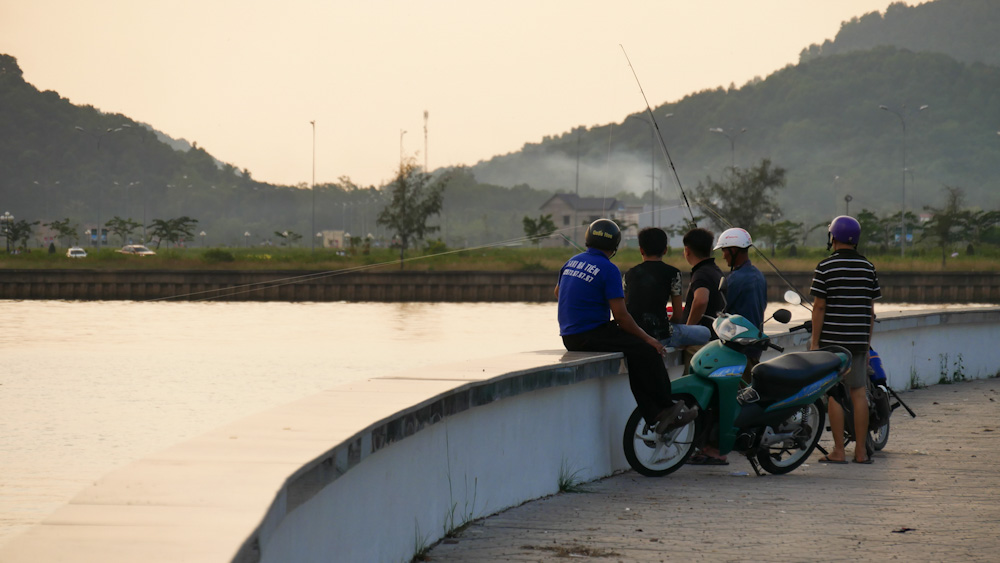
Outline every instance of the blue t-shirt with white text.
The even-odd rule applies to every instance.
[[[560,271],[558,306],[558,317],[560,328],[560,335],[578,334],[595,329],[611,320],[610,299],[624,298],[621,274],[619,270],[602,251],[589,248],[586,252],[576,255],[565,264]]]

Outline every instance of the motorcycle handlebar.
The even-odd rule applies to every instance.
[[[784,348],[775,344],[771,342],[768,342],[768,347],[776,350],[779,352],[783,352]]]

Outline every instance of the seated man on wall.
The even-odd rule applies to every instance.
[[[692,421],[698,414],[697,407],[688,409],[682,401],[674,401],[671,396],[670,380],[663,362],[664,346],[638,326],[626,308],[620,270],[609,260],[616,252],[621,239],[620,227],[610,219],[598,219],[588,227],[586,235],[586,251],[573,257],[562,267],[555,291],[558,299],[558,317],[562,339],[568,351],[622,352],[625,357],[631,390],[646,422],[660,434]]]
[[[672,324],[680,319],[683,310],[681,296],[682,283],[680,270],[662,260],[667,246],[667,234],[661,229],[652,227],[643,229],[638,234],[639,249],[644,261],[627,271],[624,277],[624,286],[627,309],[640,327],[667,347],[677,348],[692,345],[701,345],[707,343],[711,335],[710,329],[701,325]],[[672,315],[669,319],[666,311],[668,303],[672,306]]]

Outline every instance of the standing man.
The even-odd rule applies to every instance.
[[[640,327],[667,347],[678,348],[683,346],[705,344],[710,337],[710,330],[700,325],[672,324],[682,317],[682,283],[680,270],[662,261],[667,245],[667,235],[661,228],[649,227],[641,230],[638,235],[639,248],[643,261],[627,271],[624,277],[625,298],[628,311]],[[673,314],[668,318],[666,308],[669,303],[672,307]]]
[[[721,249],[724,260],[730,268],[726,288],[726,312],[743,316],[759,329],[763,331],[764,314],[767,302],[767,285],[763,274],[751,262],[748,255],[748,250],[752,243],[751,235],[743,228],[729,228],[721,234],[714,248],[716,250]]]
[[[610,219],[598,219],[587,228],[585,243],[588,250],[573,257],[562,267],[555,291],[558,299],[558,317],[562,339],[568,351],[622,352],[625,357],[631,390],[647,424],[660,434],[686,424],[698,416],[698,407],[687,408],[682,401],[674,401],[671,397],[670,380],[662,359],[664,346],[638,326],[626,309],[621,272],[609,259],[616,253],[621,237],[620,228]]]
[[[861,226],[857,220],[848,216],[837,216],[828,227],[828,250],[832,248],[833,254],[819,263],[815,270],[810,294],[814,297],[812,319],[813,328],[810,349],[815,350],[827,345],[838,345],[848,349],[852,355],[851,369],[844,377],[853,407],[855,435],[854,463],[869,464],[873,462],[866,452],[866,441],[869,422],[866,392],[867,361],[874,321],[873,301],[881,297],[875,266],[856,251],[861,236]],[[821,463],[846,464],[844,433],[844,410],[835,400],[828,400],[829,419],[835,447],[828,455],[820,459]]]

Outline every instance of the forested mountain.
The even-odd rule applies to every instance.
[[[75,106],[54,91],[40,92],[25,80],[14,56],[0,55],[0,211],[10,211],[17,219],[47,223],[68,218],[80,234],[116,216],[149,225],[153,220],[188,216],[198,221],[196,232],[207,232],[197,244],[256,244],[274,237],[275,232],[291,231],[303,236],[299,243],[309,247],[314,200],[317,230],[345,230],[357,236],[386,236],[374,220],[385,203],[380,189],[355,185],[347,179],[337,183],[316,185],[315,201],[306,186],[277,186],[253,180],[251,171],[220,162],[199,146],[167,137],[123,115],[103,113],[90,106]],[[480,244],[522,235],[521,218],[538,212],[538,206],[552,194],[522,186],[512,188],[479,184],[463,169],[449,170],[451,180],[446,190],[441,234],[447,244]]]
[[[986,209],[1000,208],[1000,33],[1000,0],[939,0],[912,7],[894,3],[883,16],[875,12],[844,23],[835,40],[804,49],[800,62],[739,87],[708,89],[656,107],[654,113],[684,190],[690,195],[699,182],[723,176],[729,167],[748,168],[766,159],[786,170],[787,186],[776,195],[786,219],[812,224],[844,209],[845,196],[852,196],[851,212],[867,209],[886,215],[899,211],[905,176],[907,207],[915,212],[940,201],[944,186],[962,188],[968,205]],[[356,235],[385,235],[374,222],[385,201],[378,186],[356,186],[348,180],[316,186],[315,199],[306,186],[275,186],[253,180],[252,171],[219,162],[201,147],[159,137],[151,128],[119,114],[105,114],[89,106],[75,106],[54,91],[41,92],[25,81],[14,57],[0,54],[0,206],[20,219],[45,222],[68,218],[82,230],[116,216],[143,222],[185,216],[197,219],[210,244],[259,243],[286,229],[302,235],[309,246],[314,202],[317,230],[344,229]],[[653,187],[661,207],[678,201],[679,189],[651,134],[647,113],[638,111],[616,123],[573,129],[467,168],[436,171],[451,175],[445,192],[440,235],[449,246],[482,244],[521,236],[523,216],[538,216],[539,206],[555,191],[647,201]]]
[[[970,205],[986,208],[1000,207],[1000,136],[1000,67],[959,61],[951,55],[882,46],[866,50],[843,49],[844,54],[828,54],[824,45],[823,53],[738,88],[707,90],[654,108],[656,119],[686,192],[709,176],[720,177],[727,166],[749,167],[766,157],[787,170],[788,186],[778,196],[786,216],[795,215],[797,220],[814,221],[844,207],[844,196],[853,196],[853,210],[898,211],[901,199],[904,141],[906,154],[906,198],[911,211],[939,200],[944,186],[963,187]],[[479,180],[502,185],[524,183],[540,189],[576,191],[578,170],[581,195],[598,195],[623,189],[639,193],[650,190],[651,131],[644,111],[616,123],[575,130],[524,145],[521,151],[480,162],[471,169]],[[906,37],[924,36],[926,45],[981,45],[991,58],[999,55],[1000,1],[941,0],[910,9],[896,4],[885,18],[874,14],[843,25],[841,34],[860,46],[865,33],[877,34],[876,45],[888,36],[880,27],[860,23],[877,20],[895,27],[897,22],[935,20]],[[676,183],[658,149],[654,153],[658,194],[677,199]],[[719,127],[733,142],[715,131]]]
[[[1000,18],[1000,3],[995,0],[940,0],[909,7],[901,2],[891,4],[884,14],[872,12],[844,23],[834,40],[811,45],[800,54],[800,61],[804,62],[818,56],[833,55],[888,45],[919,52],[932,52],[946,54],[962,62],[973,63],[979,62],[1000,67],[1000,34],[997,29]]]

